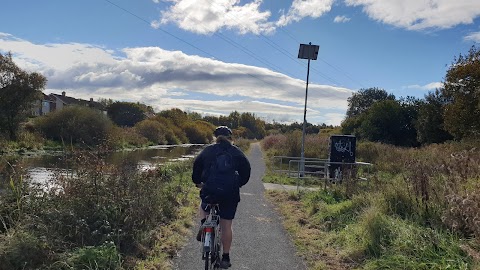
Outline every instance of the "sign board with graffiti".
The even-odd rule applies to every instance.
[[[341,179],[342,171],[342,163],[355,163],[356,137],[352,135],[333,135],[330,137],[329,156],[329,163],[330,161],[329,170],[329,178],[336,179]]]

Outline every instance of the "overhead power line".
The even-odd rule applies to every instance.
[[[170,36],[196,49],[203,53],[212,58],[219,59],[210,53],[181,38],[159,27],[157,29]],[[148,24],[150,27],[150,22],[138,15],[109,0],[103,0],[125,12]],[[249,73],[244,72],[234,65],[233,66],[234,68],[238,70],[242,73],[260,81],[269,87],[272,88],[279,90],[278,88],[274,87],[269,83],[265,81],[259,77]]]
[[[291,60],[303,67],[306,67],[306,63],[292,56],[292,53],[276,43],[268,37],[261,33],[259,34],[264,40],[267,44]],[[322,72],[314,67],[311,67],[312,71],[325,79],[338,86],[343,85],[336,80]],[[293,40],[299,44],[302,43],[296,40],[294,36],[282,28],[279,28]],[[342,73],[349,78],[353,80],[350,76],[346,75],[344,72],[323,60],[321,60],[333,68]],[[230,18],[234,20],[239,24],[241,24],[237,17],[227,13],[226,15]],[[212,0],[210,3],[219,7],[221,6],[227,9],[229,8],[222,4],[218,4]],[[290,76],[292,75],[287,74]]]
[[[366,88],[365,87],[362,83],[357,80],[353,78],[340,68],[335,66],[334,65],[319,57],[320,60],[326,64],[339,72],[349,79],[353,82],[360,85],[362,88]],[[283,32],[290,38],[298,43],[301,43],[298,39],[293,36],[290,32],[283,28],[281,28],[279,29]]]

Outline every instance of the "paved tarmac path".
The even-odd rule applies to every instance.
[[[231,250],[231,258],[232,266],[228,269],[235,270],[243,269],[260,270],[292,270],[297,269],[302,270],[306,269],[301,259],[295,255],[295,250],[282,225],[282,221],[272,206],[264,197],[264,187],[261,180],[265,171],[265,165],[259,143],[252,144],[250,153],[248,157],[252,167],[252,172],[250,180],[241,190],[241,199],[233,225],[234,238]],[[193,232],[185,247],[179,252],[178,256],[174,261],[173,269],[178,270],[195,270],[204,269],[204,265],[201,259],[201,244],[194,239],[198,226],[192,228]],[[200,223],[196,219],[195,224]]]

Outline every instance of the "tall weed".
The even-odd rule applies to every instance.
[[[49,183],[40,187],[29,185],[19,185],[18,181],[0,196],[0,211],[2,224],[0,230],[0,262],[1,270],[26,269],[118,269],[123,262],[117,258],[119,254],[133,258],[146,258],[148,252],[155,244],[153,240],[146,237],[161,224],[167,224],[179,215],[178,209],[191,201],[190,195],[192,186],[186,173],[190,170],[191,164],[186,162],[170,164],[153,169],[141,171],[132,163],[126,161],[118,167],[106,164],[103,160],[104,153],[100,152],[76,151],[65,156],[71,169],[57,171]],[[41,247],[39,251],[32,251],[22,255],[31,256],[22,260],[30,263],[22,266],[7,264],[23,253],[28,248]]]

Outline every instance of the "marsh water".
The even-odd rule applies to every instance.
[[[146,148],[112,152],[105,157],[105,162],[109,164],[119,165],[126,161],[136,164],[138,169],[142,170],[154,167],[167,162],[174,162],[178,160],[184,160],[193,158],[204,146],[200,145],[184,144],[186,145],[159,145]],[[21,168],[30,179],[35,182],[43,182],[52,177],[54,172],[60,170],[68,170],[68,164],[65,163],[61,153],[48,153],[44,154],[38,154],[3,157],[0,168],[0,178],[6,177],[1,172],[3,170],[8,170],[16,167]],[[7,179],[1,179],[3,183]]]

